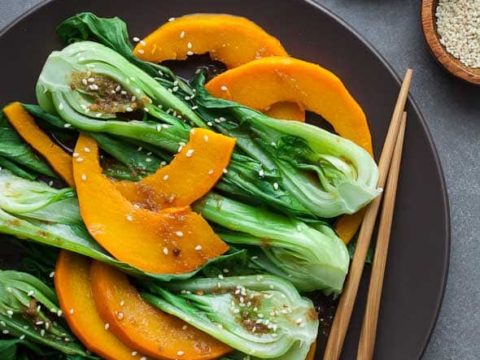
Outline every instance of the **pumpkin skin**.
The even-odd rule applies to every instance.
[[[210,80],[206,85],[207,90],[215,96],[235,101],[252,108],[261,110],[279,102],[294,102],[304,109],[318,114],[331,124],[339,135],[352,141],[373,155],[373,149],[371,136],[366,117],[362,110],[339,79],[332,73],[318,65],[289,57],[270,57],[252,61],[239,67],[227,71]],[[345,243],[349,242],[356,233],[363,219],[363,210],[355,214],[341,217],[335,225],[335,230]]]
[[[185,60],[191,55],[199,55],[208,53],[212,60],[220,61],[225,64],[227,68],[231,69],[259,58],[274,56],[288,56],[287,52],[281,44],[279,40],[269,34],[255,23],[243,17],[224,14],[203,14],[199,13],[179,17],[162,25],[137,44],[134,50],[134,55],[143,60],[158,63],[169,60]],[[305,113],[302,108],[295,104],[288,103],[272,105],[272,110],[260,109],[275,118],[292,120],[305,121]]]
[[[213,231],[207,222],[198,214],[192,211],[189,207],[164,209],[158,212],[142,208],[133,204],[118,191],[114,182],[103,175],[99,160],[98,146],[95,140],[82,134],[78,139],[75,150],[79,155],[73,163],[73,169],[81,216],[89,232],[95,240],[117,259],[147,272],[158,274],[179,274],[193,271],[208,261],[226,252],[229,248]]]
[[[179,319],[163,312],[146,303],[134,287],[130,284],[126,275],[108,265],[98,262],[93,262],[90,272],[97,308],[103,319],[110,324],[110,330],[120,339],[127,344],[138,349],[150,357],[158,359],[176,359],[203,360],[216,359],[231,351],[231,348]],[[183,355],[178,357],[178,351],[182,351]]]
[[[57,260],[55,272],[55,289],[65,318],[70,328],[85,346],[91,351],[106,359],[113,360],[131,360],[133,349],[121,342],[116,336],[106,329],[106,324],[97,311],[93,296],[93,292],[90,279],[90,268],[91,260],[85,257],[69,252],[62,250]]]
[[[3,110],[10,123],[24,140],[46,159],[56,173],[60,175],[67,184],[72,187],[75,186],[73,177],[71,156],[67,153],[59,146],[54,143],[36,124],[34,118],[25,110],[20,102],[14,102],[5,107]]]

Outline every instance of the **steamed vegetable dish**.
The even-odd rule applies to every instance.
[[[280,42],[248,19],[224,14],[194,14],[171,20],[132,46],[125,22],[118,18],[102,18],[84,12],[62,22],[56,31],[66,46],[48,55],[35,87],[37,104],[22,103],[20,99],[6,105],[0,115],[0,228],[2,244],[16,247],[22,264],[0,271],[0,359],[269,359],[294,360],[313,359],[321,322],[312,298],[320,295],[331,301],[341,293],[349,267],[353,239],[362,219],[362,209],[379,194],[377,165],[372,157],[371,137],[363,111],[336,76],[321,66],[290,57]],[[198,67],[189,80],[178,76],[162,63],[208,53],[212,61],[222,62],[228,70],[212,75],[211,67]],[[305,122],[306,110],[321,116],[335,131],[328,131]]]

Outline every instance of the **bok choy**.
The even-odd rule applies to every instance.
[[[245,354],[251,355],[254,359],[304,360],[316,337],[318,325],[317,315],[311,301],[300,296],[295,288],[288,282],[272,275],[255,275],[251,276],[229,277],[215,279],[201,278],[161,286],[154,284],[147,284],[148,290],[142,294],[143,298],[158,308],[179,318]]]

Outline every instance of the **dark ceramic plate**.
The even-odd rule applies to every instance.
[[[61,46],[55,35],[55,26],[64,19],[80,11],[92,11],[102,16],[118,16],[127,21],[131,36],[143,36],[171,17],[198,12],[221,12],[246,16],[280,39],[290,54],[319,64],[337,73],[366,112],[372,132],[377,157],[381,148],[399,87],[399,78],[381,56],[341,20],[317,5],[300,0],[204,0],[200,1],[192,0],[121,0],[109,1],[87,0],[56,0],[38,7],[9,27],[0,37],[0,76],[2,83],[0,90],[0,104],[15,100],[34,101],[34,84],[48,53]],[[380,316],[375,358],[393,360],[418,359],[422,355],[434,326],[442,299],[447,273],[449,253],[449,211],[444,181],[437,154],[423,119],[414,103],[410,101],[408,105],[409,120],[404,155]],[[368,274],[367,270],[346,342],[343,357],[347,359],[354,359],[359,332]],[[11,251],[1,246],[0,255],[4,260]],[[322,358],[320,349],[316,359]]]

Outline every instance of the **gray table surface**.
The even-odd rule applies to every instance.
[[[350,23],[378,49],[401,75],[408,66],[416,70],[412,93],[427,121],[439,153],[445,174],[451,207],[452,229],[452,248],[449,278],[440,317],[424,358],[428,360],[458,359],[467,360],[480,359],[480,280],[475,276],[480,257],[480,242],[478,238],[480,231],[480,161],[476,158],[480,153],[480,89],[460,82],[446,74],[432,59],[427,50],[421,33],[418,0],[316,0]],[[0,0],[0,29],[18,16],[42,0]]]

